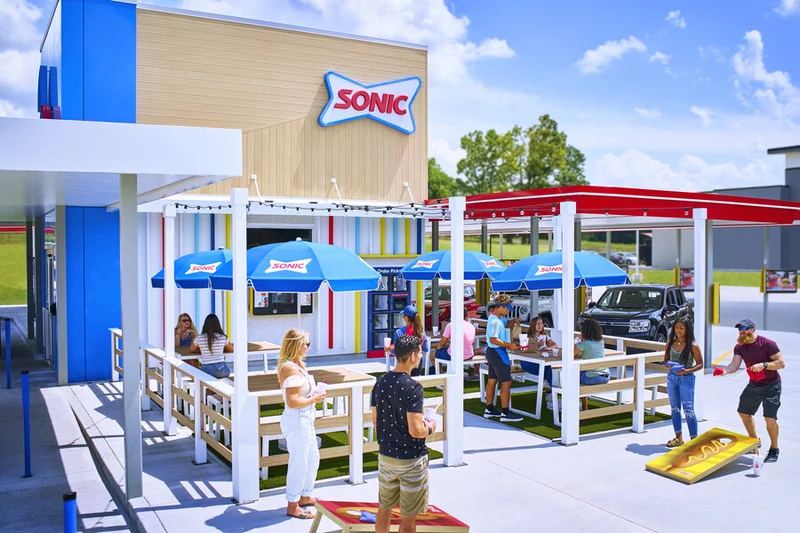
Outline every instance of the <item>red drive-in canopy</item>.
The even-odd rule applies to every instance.
[[[785,225],[800,224],[800,203],[784,201],[707,193],[681,192],[620,187],[589,186],[571,186],[522,191],[503,192],[467,196],[465,219],[479,219],[530,216],[558,216],[561,202],[570,201],[575,202],[578,215],[649,216],[692,220],[694,209],[705,208],[708,213],[708,220],[728,221],[760,225]],[[448,199],[427,200],[426,204],[447,207]]]

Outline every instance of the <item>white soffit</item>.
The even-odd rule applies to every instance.
[[[0,118],[0,221],[18,221],[47,213],[57,205],[106,207],[119,201],[119,174],[135,174],[139,176],[138,185],[139,203],[147,202],[241,175],[242,171],[242,135],[240,130],[173,126],[52,120]]]

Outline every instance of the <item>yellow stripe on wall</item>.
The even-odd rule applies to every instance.
[[[360,292],[356,292],[354,296],[354,312],[355,316],[354,325],[354,336],[355,342],[354,351],[356,354],[361,353],[361,296]]]
[[[411,220],[406,218],[404,221],[405,223],[404,229],[405,233],[405,254],[411,254]]]
[[[417,294],[416,299],[417,303],[416,306],[419,312],[423,313],[423,318],[425,310],[424,303],[424,287],[422,281],[416,282],[417,288]],[[425,326],[424,321],[423,323],[423,329]]]
[[[223,296],[225,301],[225,325],[226,323],[225,331],[230,335],[232,334],[231,323],[231,308],[230,291],[226,291]],[[225,215],[225,223],[226,247],[229,251],[231,248],[231,215]]]
[[[380,251],[380,255],[386,255],[386,218],[380,218],[379,221]]]

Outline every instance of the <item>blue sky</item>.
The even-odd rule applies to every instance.
[[[783,157],[765,155],[768,147],[800,144],[800,0],[653,1],[435,0],[147,0],[160,4],[426,44],[429,48],[429,152],[452,175],[460,157],[459,138],[470,130],[532,125],[542,113],[550,113],[587,157],[586,172],[591,183],[693,190],[783,183]],[[53,0],[0,0],[0,115],[34,116],[35,82],[39,41]]]

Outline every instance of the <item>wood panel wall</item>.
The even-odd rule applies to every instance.
[[[256,173],[263,196],[337,198],[330,179],[336,178],[343,197],[350,199],[408,201],[402,182],[408,181],[417,201],[427,198],[427,51],[417,49],[304,32],[139,9],[137,27],[137,123],[236,128],[243,129],[244,161],[243,177],[198,189],[195,193],[227,194],[232,186],[250,187],[249,174]],[[366,84],[417,75],[424,82],[412,107],[418,131],[410,136],[366,118],[323,128],[316,121],[328,98],[323,75],[332,70]]]

